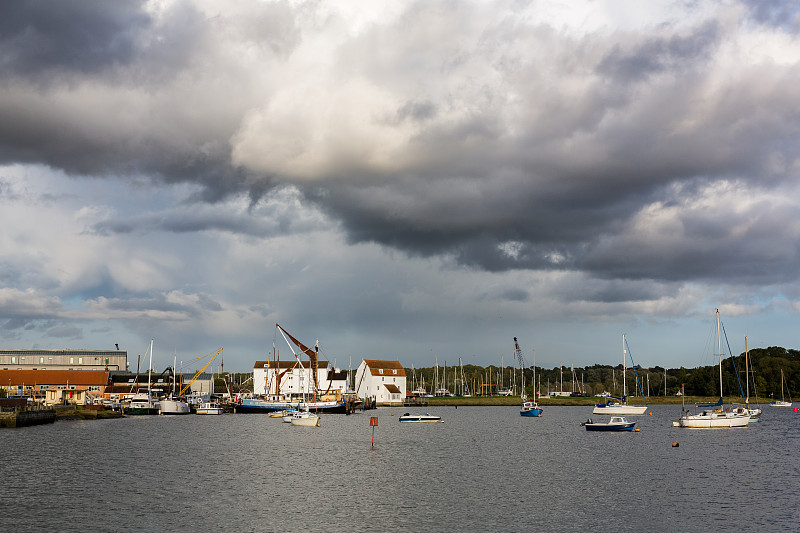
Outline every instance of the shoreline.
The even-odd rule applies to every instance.
[[[405,407],[427,406],[431,407],[448,406],[519,406],[523,400],[518,396],[494,397],[437,397],[421,398],[420,404],[408,403]],[[628,400],[631,405],[680,405],[684,403],[688,406],[698,404],[712,404],[718,401],[719,397],[707,397],[687,396],[684,398],[676,397],[652,396],[647,398],[637,397]],[[606,398],[600,397],[555,397],[551,398],[542,398],[538,400],[538,404],[543,407],[552,406],[592,406],[604,402]],[[726,397],[723,404],[739,403],[743,404],[742,398]],[[763,401],[761,405],[767,405],[769,401]],[[757,405],[752,401],[750,405]]]

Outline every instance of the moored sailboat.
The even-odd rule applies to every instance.
[[[647,405],[629,405],[627,399],[626,374],[626,355],[629,355],[625,334],[622,335],[623,361],[623,392],[621,397],[610,396],[606,402],[601,404],[596,404],[593,410],[593,414],[610,415],[643,415],[647,409]],[[631,360],[633,365],[633,360],[631,355]]]
[[[714,404],[698,405],[696,409],[703,409],[700,413],[690,414],[682,409],[682,414],[674,426],[686,428],[721,428],[748,427],[750,420],[750,415],[747,409],[741,408],[735,409],[723,408],[722,356],[719,311],[717,308],[716,314],[719,366],[720,396],[719,401]]]
[[[516,337],[514,337],[515,349],[515,357],[519,360],[522,377],[522,389],[521,398],[522,402],[520,410],[520,415],[526,417],[541,417],[543,410],[538,404],[535,397],[536,393],[534,392],[534,401],[528,401],[525,391],[524,359]],[[535,385],[535,353],[534,351],[533,360],[533,380]]]
[[[789,401],[785,401],[784,390],[784,384],[785,380],[784,376],[783,369],[781,369],[781,400],[773,400],[769,405],[776,407],[791,407],[792,405],[791,396]]]

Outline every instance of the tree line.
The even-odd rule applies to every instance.
[[[493,365],[486,367],[471,365],[449,367],[406,368],[408,390],[423,386],[432,395],[436,387],[446,389],[453,394],[497,394],[498,388],[512,389],[518,396],[522,389],[523,377],[518,367]],[[682,367],[669,369],[660,366],[627,368],[625,379],[629,396],[665,396],[672,396],[681,391],[690,396],[719,396],[719,365],[691,368]],[[542,394],[560,390],[593,396],[605,392],[621,396],[623,384],[622,364],[617,365],[595,365],[577,368],[557,367],[550,369],[536,367],[536,384],[533,383],[533,368],[524,368],[525,393],[531,397],[536,390]],[[800,351],[778,347],[749,349],[748,356],[750,400],[781,398],[781,370],[784,377],[784,395],[787,399],[800,395]],[[723,359],[722,368],[723,392],[727,396],[745,395],[747,388],[744,353]]]

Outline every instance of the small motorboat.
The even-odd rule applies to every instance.
[[[220,403],[214,401],[201,403],[197,408],[195,413],[198,415],[218,415],[223,413],[223,409]]]
[[[633,431],[636,424],[636,422],[628,422],[625,417],[619,416],[612,416],[609,422],[595,422],[590,419],[580,424],[585,427],[587,431]]]
[[[312,413],[308,411],[298,411],[293,414],[291,419],[291,423],[293,426],[320,427],[320,417],[316,414]]]
[[[431,415],[427,413],[415,414],[405,413],[399,417],[399,422],[407,422],[428,423],[439,422],[442,418],[439,416]]]

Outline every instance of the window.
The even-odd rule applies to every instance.
[[[74,357],[70,357],[69,362],[69,364],[74,364]]]
[[[385,381],[385,377],[382,377],[382,382]]]
[[[83,364],[83,359],[84,358],[80,357],[78,363],[79,364]]]
[[[44,363],[44,357],[40,357],[39,359],[39,363]]]
[[[89,386],[88,389],[90,391],[98,391],[98,393],[101,389],[101,387],[96,385],[92,385],[94,386]]]
[[[397,374],[397,369],[393,369],[393,374],[397,375],[395,374]]]
[[[383,374],[383,369],[378,369],[379,374]]]
[[[66,390],[66,386],[64,385],[58,385],[57,388],[59,390]]]
[[[16,363],[16,358],[17,357],[13,356],[11,358],[11,363],[14,364]]]

